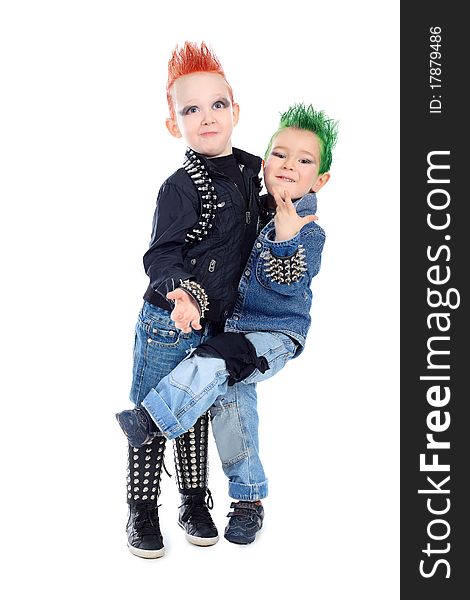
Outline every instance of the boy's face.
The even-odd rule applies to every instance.
[[[318,192],[329,179],[329,173],[318,174],[320,163],[320,145],[318,137],[312,132],[295,128],[285,128],[278,133],[273,140],[271,151],[266,163],[264,173],[265,186],[271,195],[274,188],[286,189],[292,199],[297,199],[311,191]]]
[[[214,73],[203,72],[186,75],[176,80],[171,89],[175,112],[175,118],[166,119],[166,125],[170,133],[175,137],[183,137],[190,148],[199,153],[211,158],[228,155],[232,152],[231,137],[232,131],[238,120],[239,108],[237,104],[232,105],[228,86],[223,77]]]

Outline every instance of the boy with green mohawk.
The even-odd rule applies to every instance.
[[[226,322],[224,332],[199,346],[153,389],[139,408],[119,413],[117,419],[132,446],[140,447],[160,435],[172,440],[187,431],[206,410],[211,410],[212,428],[225,474],[229,479],[229,494],[234,500],[224,536],[231,542],[239,544],[251,543],[262,526],[264,513],[261,501],[268,493],[267,481],[259,455],[256,384],[276,374],[289,360],[298,356],[303,350],[311,321],[310,310],[312,301],[311,282],[319,270],[325,238],[324,230],[316,224],[316,193],[328,182],[333,149],[337,138],[337,123],[310,105],[296,104],[282,114],[279,127],[271,139],[265,157],[264,179],[268,192],[267,205],[271,206],[273,217],[261,231],[255,243],[239,284],[237,299],[232,315]]]

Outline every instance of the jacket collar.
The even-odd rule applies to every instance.
[[[234,147],[232,149],[234,157],[235,157],[238,163],[243,165],[248,168],[254,172],[254,174],[258,174],[260,171],[262,163],[262,159],[259,157]]]
[[[293,203],[295,207],[297,212],[301,215],[311,214],[315,214],[317,209],[317,198],[315,193],[312,192],[305,195],[301,198],[297,200]]]
[[[298,213],[303,215],[308,214],[315,214],[317,207],[317,198],[315,193],[311,192],[296,200],[293,203]],[[268,198],[268,194],[264,194],[260,197],[261,201],[265,203],[267,198]],[[267,210],[274,215],[276,209],[272,208],[268,208]]]
[[[233,146],[232,151],[233,155],[239,164],[240,164],[252,171],[253,175],[257,175],[261,169],[262,161],[260,157],[253,155],[247,152],[234,147]],[[201,159],[209,172],[219,173],[219,172],[215,167],[212,162],[203,155],[195,153],[197,157]]]

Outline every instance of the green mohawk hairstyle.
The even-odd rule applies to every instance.
[[[330,168],[332,160],[332,151],[337,141],[338,131],[338,122],[327,117],[323,111],[315,111],[311,104],[306,106],[302,103],[298,103],[288,108],[281,116],[278,129],[271,138],[265,156],[266,161],[270,153],[274,139],[284,128],[296,128],[313,132],[318,138],[320,142],[320,150],[321,154],[319,170],[319,175],[328,172]]]

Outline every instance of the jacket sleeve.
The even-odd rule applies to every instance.
[[[264,241],[264,249],[259,258],[257,266],[257,274],[263,285],[283,295],[294,295],[299,293],[300,289],[304,289],[309,287],[314,276],[319,272],[321,263],[321,256],[325,240],[324,230],[316,224],[308,224],[295,236],[291,239],[277,242],[267,235]]]
[[[180,280],[186,280],[192,278],[192,274],[184,268],[183,251],[187,231],[195,225],[198,219],[198,214],[195,207],[198,201],[194,199],[180,187],[166,181],[159,190],[154,214],[151,240],[149,248],[143,258],[144,268],[150,280],[150,284],[153,290],[165,297],[167,293],[180,286]]]
[[[259,196],[260,203],[259,224],[258,231],[261,231],[274,217],[276,212],[275,208],[271,207],[269,202],[269,198],[268,194],[264,194]]]

